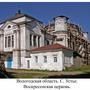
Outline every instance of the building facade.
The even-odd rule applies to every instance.
[[[27,67],[27,68],[29,67],[30,59],[32,59],[33,55],[32,53],[31,53],[33,49],[42,47],[43,46],[52,45],[57,43],[62,45],[68,48],[74,50],[72,51],[77,51],[81,56],[83,60],[81,61],[87,63],[88,59],[88,50],[87,46],[88,44],[88,40],[87,33],[82,32],[80,27],[77,25],[73,25],[75,24],[68,23],[68,18],[64,16],[60,16],[56,17],[53,19],[53,24],[52,21],[49,25],[45,26],[42,22],[35,18],[31,16],[24,14],[19,11],[16,15],[8,19],[1,23],[0,24],[0,51],[6,54],[7,55],[5,61],[5,66],[6,68],[10,68],[23,69]],[[41,55],[43,55],[43,52],[44,51],[39,52],[42,53]],[[73,56],[72,53],[69,55]],[[54,52],[50,52],[51,54]],[[62,60],[65,58],[64,56]],[[55,51],[58,52],[58,51],[59,50]],[[70,52],[69,49],[68,52]],[[40,53],[36,54],[39,55],[39,54]],[[34,64],[30,65],[31,66]],[[60,52],[62,52],[61,50]],[[60,58],[62,58],[61,56]],[[28,62],[27,60],[28,58]],[[50,71],[50,68],[49,69]]]
[[[24,66],[24,62],[26,57],[30,57],[30,51],[28,50],[35,48],[37,48],[41,46],[44,46],[45,44],[44,37],[45,39],[43,28],[43,23],[36,19],[32,17],[25,14],[22,14],[18,12],[16,15],[5,21],[0,24],[0,46],[1,52],[7,53],[7,58],[5,62],[5,66],[8,68],[22,68]],[[51,34],[50,37],[52,38]],[[51,39],[50,40],[52,43]]]
[[[89,63],[89,58],[88,51],[89,53],[88,44],[89,44],[88,33],[83,31],[81,27],[78,25],[74,24],[70,22],[68,17],[64,16],[58,16],[54,18],[49,24],[49,25],[46,26],[47,31],[51,34],[53,35],[57,35],[56,36],[54,43],[58,43],[63,45],[66,46],[66,47],[71,49],[75,51],[75,54],[77,54],[75,58],[74,56],[75,62],[79,63],[78,62],[78,61],[82,63],[79,64],[83,63],[81,64],[89,64],[88,61]]]
[[[31,50],[31,57],[29,61],[30,61],[30,65],[28,64],[28,68],[35,69],[44,70],[48,70],[53,71],[51,70],[57,71],[61,71],[65,69],[66,67],[70,67],[74,65],[73,56],[73,51],[59,44],[52,44],[54,45],[50,45],[44,46],[34,49]],[[28,63],[28,61],[26,62]]]

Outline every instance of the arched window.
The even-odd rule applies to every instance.
[[[11,28],[10,24],[8,27],[9,28]]]

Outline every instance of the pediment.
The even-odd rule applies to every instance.
[[[1,29],[4,30],[14,30],[18,29],[18,25],[16,23],[9,21],[8,21],[3,25],[2,25]]]

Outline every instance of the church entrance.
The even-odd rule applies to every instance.
[[[13,57],[12,52],[6,52],[5,55],[6,55],[5,62],[5,67],[8,68],[12,68],[13,64],[12,66],[13,62]]]
[[[7,60],[7,68],[12,68],[12,61],[13,63],[12,57],[8,57]]]

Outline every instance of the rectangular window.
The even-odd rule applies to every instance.
[[[31,61],[27,60],[27,68],[30,68],[30,62]]]
[[[8,36],[8,47],[12,46],[11,45],[11,38],[12,37]]]
[[[35,62],[38,63],[38,56],[35,56]]]
[[[36,37],[35,35],[33,39],[34,45],[35,47],[36,45]]]
[[[49,40],[46,41],[47,43],[48,46],[50,44],[49,41]]]
[[[38,37],[38,47],[40,47],[40,37]]]
[[[7,48],[7,37],[5,37],[5,48]]]
[[[57,62],[57,56],[53,56],[54,60],[54,62]]]
[[[44,56],[44,63],[48,62],[47,61],[47,56]]]
[[[14,35],[12,35],[12,47],[14,47]]]
[[[30,46],[32,46],[32,35],[30,33]]]

